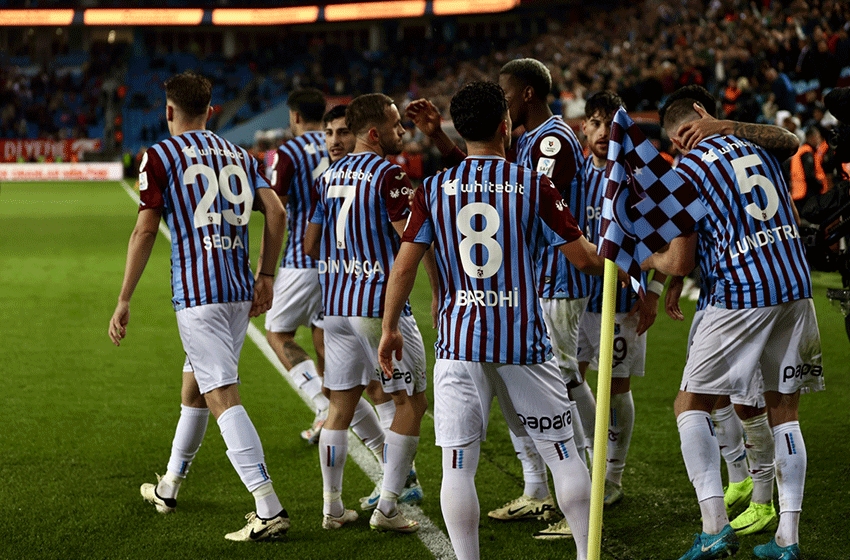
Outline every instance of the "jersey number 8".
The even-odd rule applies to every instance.
[[[459,245],[460,255],[463,268],[467,275],[477,278],[489,278],[498,272],[502,266],[503,260],[503,250],[494,237],[499,231],[501,224],[501,219],[496,209],[489,204],[477,202],[466,205],[458,212],[457,221],[457,229],[463,237]],[[472,249],[477,245],[483,245],[487,252],[487,260],[480,265],[474,263],[472,259]],[[479,215],[484,217],[486,224],[483,230],[478,231],[472,228],[472,219]]]

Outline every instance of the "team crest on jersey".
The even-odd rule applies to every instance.
[[[448,180],[444,182],[441,186],[445,192],[448,196],[452,196],[456,195],[459,179],[451,179],[453,180]]]
[[[197,159],[197,154],[195,148],[196,147],[191,145],[183,148],[182,149],[183,154],[188,157],[193,159]]]
[[[540,145],[540,149],[543,154],[547,156],[553,156],[560,152],[561,147],[561,143],[559,139],[553,136],[548,136],[543,139]]]

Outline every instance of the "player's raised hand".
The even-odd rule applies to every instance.
[[[639,336],[646,332],[654,323],[657,316],[657,312],[659,296],[651,292],[647,292],[642,300],[639,299],[630,310],[628,315],[631,316],[638,313],[638,324],[635,333]]]
[[[129,322],[130,317],[129,306],[129,302],[123,301],[119,301],[111,319],[110,320],[108,333],[111,340],[116,346],[120,346],[120,342],[126,335],[126,327]]]
[[[379,363],[384,375],[391,379],[394,372],[393,357],[395,356],[396,360],[401,360],[403,355],[403,337],[398,329],[390,331],[384,328],[378,349]]]
[[[252,317],[256,317],[266,312],[271,308],[273,297],[273,288],[274,280],[272,276],[262,274],[257,276],[254,286],[254,292],[252,306],[248,316]]]
[[[441,128],[442,119],[438,109],[432,102],[426,99],[418,99],[411,102],[407,107],[405,111],[405,116],[412,121],[418,129],[422,131],[425,135],[430,137],[435,135]]]
[[[665,297],[665,311],[670,318],[681,321],[684,320],[684,316],[679,306],[679,302],[683,289],[683,277],[679,276],[674,276],[670,280]]]
[[[719,120],[713,117],[698,103],[694,103],[694,109],[700,115],[700,119],[688,122],[682,125],[677,132],[679,139],[687,150],[693,149],[699,142],[708,137],[717,134],[731,134],[731,121]]]

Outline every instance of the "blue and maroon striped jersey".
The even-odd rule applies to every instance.
[[[412,188],[408,178],[401,168],[372,152],[350,154],[336,162],[320,176],[316,184],[318,200],[310,222],[323,225],[318,271],[323,293],[324,313],[329,316],[348,316],[381,317],[384,309],[386,280],[400,245],[399,237],[392,224],[407,218],[410,212],[408,198]],[[409,316],[410,310],[406,307],[404,314]]]
[[[583,198],[586,223],[585,235],[589,241],[598,246],[600,237],[599,233],[601,212],[607,181],[605,177],[605,168],[597,168],[593,163],[592,157],[587,157],[581,172],[583,177],[584,194]],[[589,299],[586,308],[588,312],[601,313],[602,307],[603,277],[586,276],[590,279]],[[623,288],[618,281],[615,313],[629,312],[639,297],[630,286]]]
[[[496,157],[472,156],[453,168],[426,179],[415,195],[411,214],[402,241],[434,244],[439,274],[441,296],[436,358],[507,364],[542,363],[553,356],[537,294],[535,267],[544,248],[562,245],[580,238],[581,233],[565,202],[546,176]]]
[[[703,243],[713,251],[711,262],[714,284],[709,305],[731,309],[763,307],[811,297],[811,278],[801,238],[793,216],[789,190],[780,170],[780,163],[764,149],[748,141],[732,136],[714,136],[703,140],[680,161],[676,171],[696,186],[701,200],[710,213],[696,225]]]
[[[516,163],[545,175],[551,180],[574,213],[580,229],[584,230],[585,220],[580,211],[582,190],[582,177],[580,170],[584,160],[580,144],[573,130],[558,116],[553,116],[533,130],[524,133],[516,140]],[[581,273],[558,251],[553,248],[546,248],[537,266],[538,292],[541,298],[579,298],[589,295],[589,276]]]
[[[253,276],[249,262],[248,230],[256,189],[270,187],[259,171],[259,164],[247,151],[208,131],[187,132],[164,140],[150,147],[144,155],[139,171],[140,209],[161,208],[170,231],[172,248],[171,265],[173,304],[176,310],[205,304],[247,301],[253,298]]]
[[[311,190],[316,180],[328,167],[330,162],[325,142],[324,133],[319,131],[309,131],[284,143],[277,149],[272,166],[271,181],[272,187],[279,196],[287,196],[288,234],[284,249],[281,266],[289,268],[313,268],[317,265],[304,251],[303,242],[311,210]]]

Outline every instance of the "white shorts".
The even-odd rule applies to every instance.
[[[646,347],[646,334],[638,336],[636,332],[639,320],[637,312],[630,317],[625,313],[615,313],[615,322],[613,348],[612,373],[612,378],[644,377],[645,369]],[[585,312],[580,321],[578,340],[578,362],[588,362],[590,369],[598,370],[598,360],[600,343],[601,313]]]
[[[278,333],[287,333],[294,332],[301,326],[315,326],[322,329],[322,295],[317,268],[285,268],[281,267],[275,280],[273,301],[271,309],[266,313],[265,324],[266,331]]]
[[[201,394],[205,394],[217,388],[238,383],[238,363],[249,322],[249,312],[253,302],[247,301],[204,305],[182,309],[176,312],[178,327],[186,358],[183,371],[193,371]]]
[[[382,318],[333,316],[326,316],[325,321],[325,360],[324,385],[327,389],[340,391],[366,385],[372,380],[381,381],[384,392],[392,393],[404,390],[409,395],[423,392],[427,386],[425,353],[423,341],[414,316],[400,317],[399,328],[404,340],[403,355],[401,362],[397,362],[393,378],[389,379],[382,373],[379,365],[377,352],[382,332]]]
[[[579,322],[586,306],[588,298],[569,299],[561,298],[542,298],[540,302],[543,312],[543,316],[553,348],[554,355],[558,362],[559,369],[566,382],[572,382],[581,383],[583,380],[579,372],[576,354]]]
[[[434,420],[437,445],[443,447],[460,447],[485,439],[492,400],[496,396],[511,432],[519,436],[529,435],[533,440],[560,442],[573,438],[572,418],[566,384],[559,372],[556,359],[552,359],[542,364],[526,365],[512,365],[437,359],[434,370]]]
[[[681,389],[692,393],[715,395],[733,395],[746,393],[751,378],[761,372],[764,391],[774,391],[784,394],[823,390],[823,377],[821,344],[813,301],[809,298],[769,307],[738,310],[712,307],[706,309],[694,335],[683,377]]]
[[[759,370],[759,375],[753,375],[744,392],[730,395],[730,401],[735,404],[759,408],[764,408],[766,404],[764,398],[762,377]],[[688,337],[688,352],[689,354],[694,337],[697,328],[703,317],[705,310],[698,310],[694,315]]]

